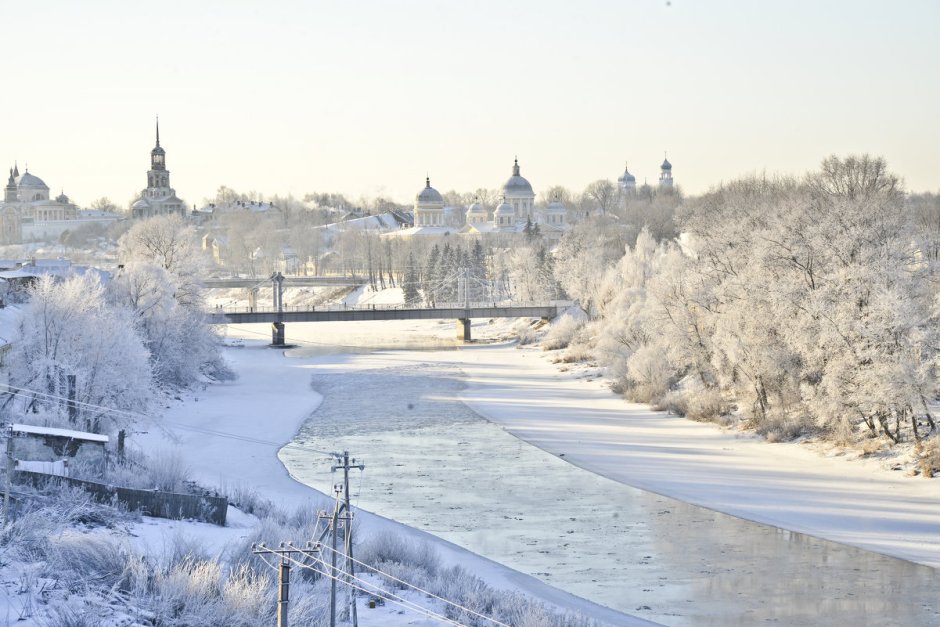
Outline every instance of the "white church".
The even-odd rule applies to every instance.
[[[79,217],[77,208],[63,192],[54,199],[50,198],[50,188],[43,180],[25,168],[22,176],[16,164],[10,171],[2,202],[0,202],[0,244],[18,244],[24,240],[24,231],[29,231],[28,235],[32,235],[32,231],[41,226],[54,222],[58,223],[75,220]]]
[[[537,227],[538,233],[550,243],[555,242],[570,228],[572,218],[563,202],[556,198],[552,199],[547,206],[537,207],[535,201],[536,195],[530,182],[521,175],[521,169],[517,158],[512,167],[512,174],[502,187],[500,204],[491,212],[478,202],[471,203],[461,221],[458,208],[447,206],[442,194],[432,187],[430,177],[426,178],[425,185],[416,195],[414,205],[414,226],[388,235],[401,237],[459,234],[472,236],[505,233],[523,233],[528,228]],[[638,191],[635,177],[626,166],[623,174],[618,178],[618,189],[624,199],[653,192],[646,182]],[[674,189],[671,163],[666,158],[661,165],[658,186],[658,193],[672,193]]]
[[[636,178],[629,170],[629,164],[626,164],[624,172],[618,179],[618,188],[622,195],[625,199],[635,197],[638,195],[636,183]],[[660,167],[660,172],[658,184],[658,191],[662,193],[671,193],[675,190],[672,172],[672,165],[667,158],[666,157]],[[645,188],[651,192],[652,188],[645,183],[642,189]]]
[[[177,214],[185,218],[186,206],[182,200],[176,196],[176,191],[170,187],[170,172],[166,169],[165,156],[165,150],[160,146],[159,121],[157,118],[156,127],[156,145],[151,151],[151,167],[147,174],[147,187],[141,191],[140,197],[131,206],[132,218],[146,218],[159,215]]]
[[[479,235],[495,233],[523,233],[527,225],[536,226],[542,236],[549,240],[557,240],[568,227],[567,210],[557,199],[544,208],[536,208],[535,193],[529,181],[521,175],[519,163],[517,158],[512,166],[512,174],[501,188],[502,200],[492,213],[477,202],[472,203],[465,214],[465,225],[460,224],[461,220],[455,215],[457,208],[446,207],[442,195],[432,187],[428,176],[425,187],[415,196],[414,210],[414,227],[398,232],[395,236],[438,235],[457,233],[468,235]]]

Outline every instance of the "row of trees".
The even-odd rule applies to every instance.
[[[848,440],[860,429],[898,441],[907,433],[917,437],[936,426],[926,404],[936,393],[940,342],[938,280],[940,241],[940,204],[928,197],[907,197],[883,160],[866,156],[827,159],[820,170],[800,179],[759,177],[732,182],[686,204],[680,219],[681,240],[660,242],[644,231],[624,256],[593,284],[575,262],[593,244],[575,230],[559,252],[558,279],[594,314],[595,348],[630,397],[643,401],[674,403],[703,414],[726,413],[733,402],[759,431],[787,436],[814,429]],[[604,243],[595,242],[593,250],[605,250]]]

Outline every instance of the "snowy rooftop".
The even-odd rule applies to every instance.
[[[50,436],[55,437],[68,438],[74,440],[82,440],[92,442],[97,442],[105,444],[109,442],[109,436],[67,429],[45,427],[19,424],[13,424],[11,427],[13,434],[33,435]]]

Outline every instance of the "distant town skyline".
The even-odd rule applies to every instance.
[[[362,0],[352,3],[286,1],[270,3],[168,0],[155,7],[101,0],[75,4],[63,0],[17,5],[16,23],[3,34],[14,78],[4,99],[0,166],[28,168],[83,207],[105,195],[125,210],[145,185],[158,113],[166,162],[179,196],[191,206],[215,195],[218,187],[280,195],[331,192],[411,202],[428,176],[439,191],[497,188],[511,175],[514,156],[537,193],[557,184],[578,191],[601,177],[615,182],[627,162],[639,182],[655,183],[666,151],[678,185],[688,194],[699,194],[718,183],[756,172],[798,174],[814,169],[828,154],[868,153],[885,158],[910,191],[939,191],[940,124],[936,122],[939,2],[916,0],[891,8],[871,1],[766,3],[673,1],[461,3],[426,0]]]

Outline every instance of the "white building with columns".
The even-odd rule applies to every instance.
[[[441,194],[431,186],[429,176],[426,179],[426,186],[416,196],[414,206],[414,227],[441,227],[445,226],[444,217],[445,202]]]

